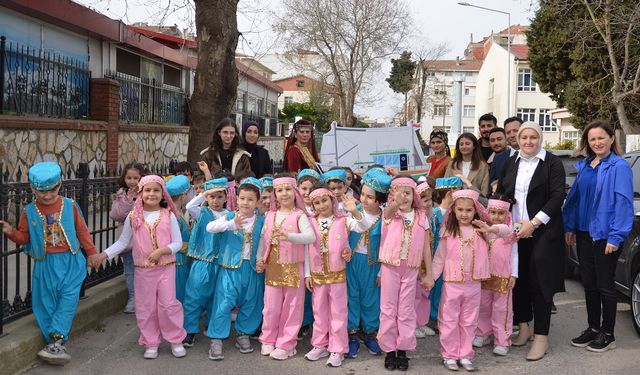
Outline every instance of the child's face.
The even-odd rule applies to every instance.
[[[58,193],[60,189],[60,185],[52,190],[44,191],[40,191],[32,188],[33,191],[36,197],[37,202],[43,205],[47,206],[55,203],[59,197]]]
[[[196,194],[200,194],[204,192],[204,189],[202,188],[203,182],[199,182],[194,184],[194,187]]]
[[[217,190],[219,191],[214,191],[209,193],[205,193],[206,195],[206,201],[208,205],[212,210],[216,211],[220,211],[222,210],[227,199],[226,193],[223,191]]]
[[[352,172],[348,171],[350,170],[345,170],[347,175],[346,183],[346,187],[350,187],[353,181],[353,177],[354,179]]]
[[[370,213],[374,213],[379,211],[380,207],[380,203],[376,199],[376,192],[372,189],[367,186],[362,186],[360,197],[360,201],[365,211]]]
[[[268,210],[270,207],[271,191],[268,191],[266,188],[261,194],[260,201],[261,205],[266,209]]]
[[[312,187],[313,189],[313,184],[311,181],[307,180],[298,185],[298,187],[299,191],[303,198],[305,205],[310,206],[313,204],[309,198],[309,192],[310,194]]]
[[[275,192],[275,196],[278,203],[282,208],[292,209],[295,205],[295,189],[293,185],[288,184],[285,184],[274,187]]]
[[[398,204],[399,209],[404,212],[407,212],[411,210],[413,205],[413,189],[408,186],[397,186],[394,190],[394,199]]]
[[[326,195],[320,195],[322,196],[315,197],[312,201],[315,212],[321,217],[328,217],[333,215],[333,203],[330,197]]]
[[[133,168],[131,168],[127,170],[127,171],[124,179],[127,186],[130,189],[134,188],[138,183],[141,177],[140,173],[137,169]]]
[[[432,191],[433,190],[429,189],[428,190],[424,190],[420,195],[420,196],[423,206],[425,210],[430,211],[433,207],[432,195]]]
[[[454,203],[454,212],[458,221],[462,225],[470,225],[474,218],[476,212],[473,200],[466,198],[458,198]]]
[[[499,224],[504,224],[504,223],[506,216],[506,211],[501,209],[495,208],[489,208],[489,217],[492,225]]]
[[[333,180],[335,181],[330,181],[328,184],[329,189],[334,195],[339,202],[342,201],[342,198],[346,190],[346,187],[344,182],[340,181],[337,181]]]
[[[154,182],[150,182],[145,184],[142,191],[142,198],[144,205],[150,208],[154,208],[159,207],[161,202],[163,198],[163,194],[162,187],[159,183]]]
[[[172,197],[172,199],[177,210],[180,211],[183,209],[185,203],[186,195],[187,194],[183,194],[176,196]]]
[[[240,190],[237,199],[237,203],[240,213],[245,216],[249,217],[253,215],[258,203],[258,196],[255,191],[247,190]]]

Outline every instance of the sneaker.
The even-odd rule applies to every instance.
[[[248,335],[238,335],[236,339],[236,341],[235,345],[241,353],[245,354],[250,353],[254,351],[253,347],[251,346],[250,339]]]
[[[451,371],[458,371],[459,369],[459,367],[457,361],[454,359],[449,359],[445,358],[443,361],[443,364],[445,368]]]
[[[223,350],[223,345],[222,340],[216,339],[211,339],[209,354],[208,356],[210,360],[222,360],[224,359]]]
[[[309,325],[305,325],[301,327],[298,333],[297,340],[299,341],[304,339],[304,337],[308,336],[311,331],[311,326]]]
[[[425,338],[426,336],[426,335],[420,326],[420,328],[415,328],[414,336],[417,338]]]
[[[195,342],[195,334],[191,333],[186,336],[182,343],[184,347],[193,347]]]
[[[436,334],[435,330],[428,326],[429,325],[425,325],[420,328],[423,331],[426,336],[435,336]]]
[[[481,348],[486,345],[488,345],[491,341],[491,337],[475,336],[472,343],[473,347],[480,348]]]
[[[551,312],[552,314],[556,314],[557,312],[557,308],[555,304],[555,303],[552,302]]]
[[[143,357],[146,359],[156,359],[158,356],[158,347],[147,347],[145,350]]]
[[[396,369],[397,367],[397,359],[395,350],[387,353],[385,358],[384,365],[386,370],[392,371]]]
[[[130,298],[129,298],[123,311],[123,312],[127,314],[131,314],[135,313],[135,302],[133,297],[132,297]]]
[[[346,356],[348,358],[354,359],[357,358],[360,348],[360,342],[357,338],[353,336],[349,338],[349,350]]]
[[[310,361],[316,361],[322,358],[326,357],[330,355],[326,348],[318,348],[314,347],[313,349],[308,352],[305,356],[306,359]]]
[[[368,350],[371,355],[375,355],[376,356],[381,355],[383,351],[380,347],[376,338],[375,335],[366,335],[364,339],[364,343]]]
[[[582,332],[581,335],[571,340],[571,345],[577,347],[586,347],[591,343],[598,337],[600,331],[596,331],[591,328],[588,328]]]
[[[339,353],[331,353],[326,363],[328,366],[335,367],[339,367],[341,366],[344,359],[344,358],[343,354]]]
[[[71,359],[71,357],[68,353],[66,349],[62,344],[62,340],[58,340],[50,344],[48,344],[37,354],[41,359],[46,362],[53,365],[64,365],[68,363]]]
[[[409,359],[406,355],[406,351],[400,350],[397,351],[396,367],[398,370],[403,371],[407,371],[409,367]]]
[[[259,340],[259,338],[261,334],[261,332],[262,332],[260,328],[256,331],[256,332],[251,335],[250,336],[251,339],[255,340]]]
[[[261,355],[266,356],[268,356],[273,352],[275,348],[273,345],[267,344],[262,344],[261,349]]]
[[[285,360],[293,356],[297,353],[295,349],[287,350],[279,348],[275,348],[270,354],[270,358],[277,360]]]
[[[588,351],[597,352],[604,352],[616,348],[615,339],[614,335],[605,334],[604,332],[600,332],[596,338],[586,347]]]
[[[496,345],[493,350],[493,354],[500,356],[506,356],[508,353],[509,352],[509,348],[505,346]]]
[[[472,372],[477,370],[477,368],[470,359],[466,358],[460,359],[460,365],[467,371]]]
[[[171,348],[173,356],[179,358],[186,356],[187,353],[182,343],[177,343],[179,344],[171,344]]]

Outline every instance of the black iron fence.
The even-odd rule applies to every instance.
[[[146,79],[133,76],[118,72],[113,72],[107,71],[104,76],[120,81],[120,120],[128,122],[161,123],[169,123],[186,125],[187,121],[187,114],[188,98],[186,94],[182,89],[167,85],[164,85],[154,79]]]
[[[36,114],[42,116],[69,118],[82,118],[88,116],[89,110],[89,91],[90,73],[87,63],[6,40],[6,36],[0,36],[0,97],[2,101],[0,108],[0,113],[25,114]]]

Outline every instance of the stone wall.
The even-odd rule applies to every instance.
[[[154,132],[144,131],[132,131],[132,128],[137,128],[137,125],[131,126],[127,126],[127,131],[121,131],[126,126],[121,124],[119,138],[119,147],[118,151],[119,159],[119,167],[133,160],[147,164],[151,166],[156,165],[168,165],[170,161],[174,159],[180,161],[186,160],[187,154],[189,134],[184,132],[161,132],[162,129],[154,129]]]

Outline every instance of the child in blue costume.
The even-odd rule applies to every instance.
[[[184,211],[185,202],[191,189],[191,185],[188,178],[184,175],[178,175],[169,179],[166,184],[166,188],[173,201],[177,211],[179,214],[177,218],[181,233],[183,242],[183,246],[181,250],[175,254],[176,258],[176,298],[182,303],[184,303],[185,290],[191,265],[191,259],[187,255],[188,246],[191,232],[190,219],[188,213]]]
[[[370,223],[370,228],[363,233],[350,232],[349,243],[354,252],[351,260],[347,265],[349,351],[346,358],[356,358],[360,348],[360,340],[357,333],[362,329],[364,335],[364,343],[372,355],[380,355],[382,351],[378,344],[376,337],[379,326],[380,304],[380,295],[379,280],[380,264],[378,260],[381,232],[381,207],[386,201],[387,195],[391,182],[391,177],[383,171],[376,169],[364,173],[360,199],[366,223]]]
[[[223,360],[222,340],[228,338],[230,333],[232,309],[239,308],[235,322],[236,338],[235,346],[242,353],[252,353],[253,349],[250,343],[250,336],[256,333],[261,323],[264,298],[264,273],[256,273],[256,257],[264,220],[263,216],[256,213],[256,208],[263,188],[259,180],[249,176],[240,183],[237,198],[238,212],[230,212],[207,225],[207,231],[220,234],[220,250],[218,260],[219,269],[212,315],[208,326],[207,335],[211,340],[209,359],[216,360]]]
[[[196,196],[186,207],[189,213],[196,221],[195,225],[191,234],[187,255],[193,260],[186,286],[183,306],[184,310],[184,327],[187,332],[187,336],[183,343],[187,348],[194,345],[195,336],[200,330],[199,322],[203,312],[207,312],[205,323],[212,316],[213,298],[218,272],[217,260],[219,249],[219,236],[206,231],[207,224],[225,215],[229,212],[224,208],[227,198],[228,180],[224,177],[210,180],[203,184],[204,192]],[[205,205],[201,206],[206,201]]]
[[[58,195],[61,185],[61,169],[56,162],[41,162],[29,168],[28,177],[36,200],[26,205],[19,219],[18,227],[14,229],[6,221],[0,221],[4,234],[15,243],[23,246],[23,251],[33,259],[31,302],[34,316],[46,342],[45,346],[37,355],[50,364],[63,365],[69,362],[71,358],[63,344],[68,339],[80,295],[80,290],[87,273],[87,262],[81,248],[90,258],[96,254],[96,250],[79,207],[73,200]]]

